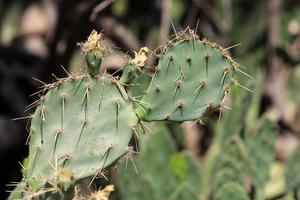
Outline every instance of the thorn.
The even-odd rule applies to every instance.
[[[118,118],[120,106],[120,101],[118,98],[115,103],[116,103],[116,131],[118,134]]]
[[[104,167],[106,162],[109,155],[110,151],[113,147],[115,145],[112,144],[110,144],[106,147],[108,148],[104,151],[103,156],[105,156],[104,159],[103,165],[102,166],[102,170]],[[103,158],[102,156],[101,160],[101,162]]]
[[[223,106],[221,106],[219,111],[218,122],[219,124],[222,114],[223,110]]]
[[[100,113],[100,107],[101,109],[103,95],[105,87],[104,86],[104,82],[102,82],[101,85],[100,98],[100,100],[98,110]]]
[[[210,54],[208,53],[205,54],[206,70],[206,78],[208,75],[208,60],[210,56]]]
[[[194,104],[201,92],[201,89],[204,87],[206,82],[203,80],[199,82],[201,83],[200,84],[197,89],[193,92],[194,94],[197,93],[197,94],[193,102],[193,104]]]
[[[26,140],[25,145],[28,145],[29,140],[34,131],[32,130],[34,129],[30,129],[28,136]]]
[[[44,98],[41,98],[40,103],[40,116],[43,122],[45,122],[45,112],[43,104],[44,100]]]
[[[250,78],[255,78],[245,72],[239,69],[240,68],[236,68],[234,69],[246,76]]]
[[[33,158],[32,167],[31,168],[31,172],[30,172],[31,174],[34,169],[36,159],[37,155],[38,151],[39,153],[40,148],[41,147],[37,146],[34,151]]]
[[[179,76],[175,81],[175,82],[179,80],[184,80],[185,78],[185,77],[182,66],[180,64],[179,67],[180,72]]]
[[[139,135],[137,131],[135,124],[132,128],[132,131],[137,138],[139,139]]]
[[[199,19],[198,19],[196,24],[195,33],[196,34],[197,34],[199,23]]]
[[[253,93],[255,92],[250,89],[246,87],[239,84],[237,80],[233,80],[233,84],[238,86],[252,93]]]
[[[151,129],[146,125],[145,125],[143,121],[139,121],[139,123],[144,130],[146,130],[143,128],[145,128],[151,133],[153,133]]]
[[[177,92],[181,86],[182,83],[184,83],[180,80],[178,80],[176,81],[176,85],[173,95],[173,102],[174,102]]]
[[[230,89],[227,85],[224,90],[224,96],[221,102],[221,104],[223,104],[226,98],[229,93]]]
[[[180,110],[181,114],[182,117],[183,115],[184,101],[180,100],[181,101],[178,101],[176,106],[174,106],[176,107],[171,109],[171,110],[175,109],[175,110],[171,112],[174,113],[178,110]],[[169,120],[168,118],[167,120]]]
[[[85,111],[84,109],[85,115],[85,120],[87,119],[88,109],[88,105],[87,107],[88,103],[88,100],[90,87],[91,86],[87,85],[84,95],[82,99],[82,105],[81,110],[84,106]]]
[[[177,38],[178,34],[176,30],[172,20],[171,19],[171,24],[174,32]]]
[[[25,107],[25,111],[27,111],[34,107],[38,104],[39,104],[40,100],[44,97],[42,95],[41,99],[39,99],[30,104]]]
[[[206,105],[197,110],[195,113],[197,113],[204,109],[208,109],[206,108],[210,109],[211,105],[209,104]]]
[[[66,95],[64,94],[62,94],[61,99],[62,106],[61,115],[61,130],[63,130],[63,126],[64,116],[65,110],[64,112],[65,108],[65,99]]]
[[[237,43],[237,44],[230,46],[226,48],[224,48],[225,51],[230,50],[228,49],[234,48],[241,45],[243,43]]]
[[[61,129],[57,129],[55,132],[54,148],[52,159],[53,159],[56,151],[57,141],[58,137],[62,132],[62,130]]]
[[[45,87],[47,86],[47,84],[40,80],[34,77],[32,77],[32,79],[40,83]]]
[[[80,134],[76,144],[75,150],[76,150],[80,140],[85,126],[87,122],[86,119],[82,122],[82,123],[80,127]]]
[[[160,88],[155,82],[153,78],[152,82],[155,88],[156,93],[157,92],[160,92]]]
[[[88,185],[88,187],[89,189],[91,185],[98,176],[99,178],[99,173],[100,175],[100,177],[104,177],[108,182],[108,179],[105,175],[105,171],[104,173],[102,169],[99,170],[97,170],[95,175],[93,177]]]
[[[125,158],[126,160],[125,165],[125,169],[127,169],[128,161],[128,159],[130,159],[132,163],[136,173],[137,174],[139,173],[132,157],[133,154],[136,153],[138,153],[133,150],[133,147],[128,147],[127,154],[126,152]]]
[[[63,66],[64,65],[60,65],[61,67],[68,77],[69,77],[73,76],[69,73],[68,72]]]
[[[34,117],[31,115],[28,116],[16,118],[11,119],[11,121],[14,121],[26,119],[31,119]]]
[[[227,73],[228,73],[229,68],[227,67],[225,67],[224,70],[222,78],[220,83],[221,87],[222,89],[223,87],[224,81]]]
[[[83,82],[85,78],[86,77],[83,77],[77,87],[74,93],[74,97],[75,96],[78,90]]]

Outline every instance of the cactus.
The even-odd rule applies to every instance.
[[[214,43],[204,40],[200,40],[190,29],[188,33],[184,32],[179,34],[165,46],[146,93],[141,100],[129,96],[123,85],[130,83],[135,79],[137,80],[144,68],[148,50],[144,48],[128,63],[120,80],[108,75],[98,75],[99,68],[103,57],[110,51],[104,44],[102,35],[93,31],[87,41],[81,45],[86,58],[89,74],[75,76],[71,75],[66,78],[58,79],[57,82],[46,86],[47,93],[41,97],[31,121],[30,151],[26,163],[23,183],[27,185],[22,191],[30,197],[45,195],[52,191],[53,195],[74,190],[74,184],[86,177],[101,175],[104,168],[110,165],[131,149],[128,145],[133,133],[137,134],[137,125],[144,121],[152,121],[163,120],[180,122],[190,120],[200,120],[209,110],[217,108],[224,109],[223,101],[227,96],[233,84],[249,90],[238,83],[234,76],[235,72],[239,72],[249,76],[239,69],[239,65],[231,58],[227,50]],[[141,157],[141,169],[149,168],[149,174],[145,173],[141,182],[149,182],[149,190],[157,191],[158,199],[171,191],[175,191],[176,179],[185,182],[190,181],[195,187],[198,179],[175,171],[168,172],[171,178],[163,179],[153,185],[153,174],[166,167],[165,159],[169,159],[170,155],[150,152],[157,150],[157,146],[148,144],[148,148],[153,150],[145,150],[145,155]],[[180,155],[172,157],[176,162],[183,163],[187,168],[194,165],[188,156]],[[152,159],[161,159],[156,166],[150,169]],[[170,144],[169,153],[174,151],[174,144]],[[171,186],[163,192],[158,191],[167,185]],[[166,149],[166,143],[157,142]],[[190,171],[198,171],[192,167]]]
[[[286,171],[287,192],[292,193],[295,199],[299,199],[300,197],[300,176],[299,172],[300,166],[300,147],[299,147],[295,149],[293,153],[289,158],[287,162]]]
[[[247,135],[249,136],[245,142],[247,147],[248,155],[248,159],[250,164],[249,167],[249,176],[252,177],[252,181],[255,188],[255,199],[264,199],[264,188],[269,178],[271,166],[275,160],[275,149],[276,129],[273,122],[266,118],[263,118],[259,121],[257,129],[253,131],[254,135]]]
[[[155,134],[147,135],[142,140],[142,146],[140,155],[135,158],[134,161],[135,165],[127,164],[127,168],[121,165],[121,170],[119,176],[117,188],[120,192],[121,199],[148,199],[149,195],[153,199],[180,199],[180,197],[195,197],[190,199],[195,199],[200,190],[200,175],[197,163],[189,154],[183,152],[179,153],[176,153],[175,145],[164,127],[161,127],[159,131],[157,128]]]
[[[61,189],[64,191],[77,181],[84,178],[96,175],[101,175],[104,168],[112,163],[128,151],[128,144],[132,136],[132,131],[137,123],[137,118],[130,101],[123,87],[114,77],[106,75],[99,76],[95,74],[99,67],[102,58],[97,50],[91,49],[86,56],[90,74],[75,76],[70,76],[66,78],[60,79],[55,83],[47,86],[48,91],[46,95],[41,97],[39,104],[31,120],[30,145],[29,155],[26,162],[26,171],[24,177],[24,181],[29,187],[29,191],[22,191],[30,196],[35,196],[38,192],[42,194],[52,189],[57,193]],[[66,185],[65,180],[68,180],[68,187],[62,188],[56,190],[57,186]],[[44,185],[46,189],[41,189]]]
[[[181,122],[183,121],[200,119],[206,113],[212,109],[217,108],[223,108],[223,101],[229,91],[231,84],[242,86],[233,78],[236,71],[243,72],[238,68],[238,64],[230,57],[228,52],[217,44],[204,40],[199,40],[196,35],[191,34],[185,38],[181,38],[177,41],[171,41],[170,44],[162,54],[160,58],[151,82],[147,91],[142,100],[145,110],[138,109],[137,112],[142,120],[148,121],[165,120]]]
[[[235,182],[228,182],[222,186],[218,191],[216,194],[216,200],[247,200],[249,199],[245,191],[240,185]]]

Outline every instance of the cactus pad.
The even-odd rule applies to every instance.
[[[148,112],[146,115],[142,115],[145,121],[160,120],[181,121],[198,119],[211,109],[220,107],[225,95],[227,94],[232,83],[234,73],[237,66],[226,50],[219,46],[206,40],[202,41],[194,37],[178,41],[168,47],[159,59],[159,63],[153,76],[152,81],[143,100]]]
[[[30,183],[34,180],[38,182],[38,186],[44,185],[48,181],[52,179],[59,180],[58,175],[61,171],[68,172],[72,180],[76,180],[95,175],[100,175],[103,168],[111,164],[118,158],[127,152],[128,148],[128,144],[131,138],[132,127],[137,123],[137,119],[127,95],[121,85],[114,78],[105,76],[101,77],[97,76],[93,78],[87,75],[81,75],[83,76],[71,77],[61,80],[52,86],[44,97],[41,98],[40,103],[35,112],[32,119],[31,126],[30,152],[25,177]]]

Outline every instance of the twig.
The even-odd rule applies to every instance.
[[[105,9],[105,8],[114,2],[116,0],[106,0],[104,1],[99,4],[94,8],[90,17],[90,21],[95,21],[96,18],[98,13]]]
[[[160,43],[164,43],[168,40],[169,34],[170,25],[171,17],[171,10],[172,0],[163,0],[162,2],[161,15],[160,32]]]

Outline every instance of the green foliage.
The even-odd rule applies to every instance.
[[[286,177],[287,187],[287,191],[293,193],[293,196],[296,198],[294,199],[299,199],[300,197],[300,176],[299,172],[300,166],[300,147],[298,147],[290,157],[287,162],[286,171]]]
[[[125,161],[124,161],[119,175],[118,186],[122,199],[146,199],[151,196],[152,199],[179,199],[185,197],[194,197],[190,199],[195,199],[200,190],[200,174],[197,163],[192,156],[186,153],[176,153],[176,147],[164,126],[157,126],[154,134],[144,136],[141,143],[142,146],[140,154],[134,158],[133,164],[128,163],[126,167],[124,165]],[[150,188],[146,190],[143,188]],[[152,190],[151,194],[148,193]]]
[[[245,191],[243,187],[242,187],[238,184],[234,182],[228,182],[221,187],[216,194],[215,200],[247,200],[249,199],[246,192]]]

